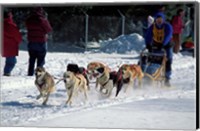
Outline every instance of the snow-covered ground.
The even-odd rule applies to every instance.
[[[56,87],[56,92],[52,93],[46,107],[42,106],[40,100],[36,100],[36,96],[39,94],[34,84],[35,77],[26,76],[28,64],[28,55],[27,51],[20,50],[17,63],[12,73],[12,77],[6,77],[2,76],[2,72],[5,59],[1,57],[2,58],[1,67],[1,116],[1,126],[13,126],[36,127],[77,127],[98,128],[147,129],[195,129],[196,117],[196,66],[196,62],[194,58],[188,55],[178,54],[174,56],[172,81],[171,79],[172,86],[171,88],[167,88],[144,86],[141,90],[136,87],[129,90],[130,91],[126,94],[122,91],[117,98],[114,97],[115,89],[113,91],[112,98],[103,98],[94,88],[94,83],[90,84],[91,89],[88,93],[89,98],[87,102],[84,102],[84,98],[81,94],[76,98],[72,107],[67,107],[65,104],[67,97],[66,91],[63,82],[59,83]],[[130,39],[128,35],[124,38],[119,37],[121,41],[113,40],[111,42],[111,46],[105,44],[103,48],[97,51],[75,52],[48,52],[46,59],[45,67],[48,72],[57,77],[61,77],[66,69],[67,63],[76,63],[81,66],[86,67],[89,62],[98,61],[105,63],[113,70],[117,70],[120,65],[124,63],[137,63],[139,58],[139,54],[138,50],[143,47],[143,41],[141,37],[137,37],[140,42],[135,42],[135,39]],[[132,42],[135,43],[140,46],[133,46]],[[114,51],[120,48],[120,52]]]

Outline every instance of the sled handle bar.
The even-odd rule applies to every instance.
[[[160,50],[164,52],[159,53],[149,52],[143,52],[148,49],[146,48],[144,48],[141,53],[141,55],[145,55],[150,56],[148,55],[157,56],[166,56],[166,51],[164,49]]]

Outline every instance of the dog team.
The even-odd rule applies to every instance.
[[[51,93],[55,91],[55,86],[58,82],[63,81],[64,81],[65,86],[68,98],[67,97],[66,104],[71,106],[72,104],[73,98],[78,95],[79,92],[83,92],[85,97],[86,101],[88,97],[87,94],[90,89],[89,84],[90,80],[95,79],[96,79],[96,84],[95,88],[98,89],[98,87],[100,87],[98,91],[102,94],[107,97],[110,97],[112,92],[113,88],[116,87],[116,92],[115,97],[117,97],[123,86],[125,90],[126,93],[127,89],[133,86],[136,79],[138,79],[139,83],[139,87],[141,87],[142,82],[142,78],[144,77],[142,70],[139,65],[135,64],[124,64],[117,70],[119,71],[111,71],[111,69],[106,65],[100,62],[92,62],[87,65],[87,69],[83,68],[85,67],[80,67],[76,64],[68,64],[67,66],[67,70],[63,73],[63,78],[61,79],[56,83],[54,81],[54,77],[49,73],[42,67],[37,67],[35,70],[35,74],[36,78],[35,80],[35,84],[38,89],[40,93],[37,97],[37,99],[43,98],[43,105],[46,105],[47,102],[50,94]]]

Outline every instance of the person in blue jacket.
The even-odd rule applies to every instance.
[[[149,52],[154,52],[155,50],[154,51],[155,47],[157,51],[160,50],[164,49],[166,52],[167,57],[166,68],[166,74],[165,85],[169,87],[171,86],[170,82],[172,71],[172,67],[173,54],[173,50],[171,41],[173,33],[173,29],[171,25],[167,22],[165,20],[165,15],[161,12],[160,12],[155,15],[155,20],[153,24],[148,28],[145,38],[146,48],[147,48]]]

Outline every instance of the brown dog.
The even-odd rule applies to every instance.
[[[142,79],[144,76],[144,75],[140,66],[135,64],[123,64],[120,68],[119,70],[121,70],[124,83],[128,84],[128,85],[125,90],[126,93],[127,88],[132,85],[134,84],[134,80],[137,79],[139,80],[139,87],[141,87],[142,83]]]
[[[87,73],[90,80],[93,78],[96,78],[97,76],[97,72],[96,74],[95,70],[101,68],[106,68],[104,69],[108,72],[110,72],[110,68],[106,65],[100,62],[92,62],[88,64],[87,67]]]
[[[43,67],[37,67],[35,70],[35,75],[36,77],[35,84],[37,87],[40,93],[40,95],[36,97],[38,98],[36,99],[40,99],[42,97],[43,99],[43,103],[41,104],[46,105],[47,102],[50,94],[51,93],[54,91],[55,91],[55,83],[53,78],[48,72],[47,73]]]
[[[79,90],[80,91],[83,91],[85,96],[86,101],[87,99],[87,89],[88,91],[87,81],[85,77],[81,74],[75,74],[75,73],[70,71],[66,71],[64,74],[64,79],[66,90],[67,90],[68,98],[66,102],[67,105],[68,103],[71,107],[72,102],[72,98],[77,95],[78,95]]]

